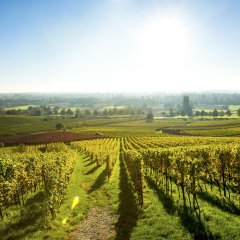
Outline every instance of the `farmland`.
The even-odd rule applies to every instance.
[[[125,0],[77,1],[42,0],[38,1],[0,1],[0,198],[0,240],[240,240],[240,54],[240,30],[240,1],[167,1],[161,0],[129,1]]]
[[[215,119],[199,119],[195,118],[186,120],[186,118],[155,119],[153,122],[146,123],[145,119],[137,119],[129,117],[121,118],[97,118],[75,119],[65,118],[67,119],[62,119],[26,116],[0,116],[0,136],[6,136],[23,134],[36,133],[50,131],[56,131],[56,124],[60,122],[64,127],[68,131],[79,133],[89,133],[100,132],[107,136],[117,136],[115,137],[124,136],[155,136],[161,134],[161,129],[179,130],[183,133],[196,135],[211,136],[238,136],[240,133],[240,118],[232,119],[217,120]]]
[[[10,136],[0,137],[0,142],[6,145],[28,144],[35,144],[48,143],[61,142],[68,143],[72,141],[77,141],[90,139],[103,138],[103,136],[95,134],[82,134],[67,132],[51,132],[47,133],[40,133],[12,136]]]
[[[84,232],[87,236],[95,238],[100,227],[92,210],[96,208],[109,233],[105,239],[239,239],[239,217],[240,213],[239,190],[239,138],[234,136],[238,134],[240,123],[238,119],[204,121],[195,119],[158,119],[148,123],[144,120],[128,118],[87,119],[83,120],[68,119],[60,120],[68,128],[63,131],[56,131],[54,124],[59,121],[55,120],[44,121],[39,117],[24,116],[19,118],[6,116],[1,119],[2,123],[14,130],[16,135],[9,134],[0,139],[15,139],[13,146],[0,148],[1,178],[1,208],[0,233],[3,239],[77,239]],[[172,134],[164,133],[164,129],[177,130],[182,134],[177,136]],[[88,221],[95,230],[87,228],[83,221]],[[31,134],[47,129],[50,133]],[[199,136],[184,136],[187,131]],[[46,124],[46,128],[41,127],[42,123]],[[6,133],[3,127],[2,133]],[[94,135],[97,131],[100,135]],[[104,139],[95,139],[100,137]]]

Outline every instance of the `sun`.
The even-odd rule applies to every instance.
[[[181,59],[184,57],[188,44],[188,34],[187,29],[183,22],[179,18],[173,17],[164,17],[158,16],[160,17],[155,17],[151,19],[144,23],[142,27],[140,41],[140,51],[144,55],[142,56],[153,62],[156,60],[160,60],[164,62],[170,62]]]
[[[186,69],[186,63],[189,59],[191,48],[191,34],[189,26],[182,17],[168,15],[162,16],[161,14],[150,17],[139,25],[136,41],[136,46],[135,50],[137,62],[136,64],[141,79],[148,79],[149,82],[156,83],[155,86],[157,87],[156,82],[157,80],[161,81],[161,88],[171,89],[180,87],[176,80],[184,76]],[[174,87],[171,83],[174,82]]]

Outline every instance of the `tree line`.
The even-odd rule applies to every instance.
[[[85,94],[81,93],[69,94],[59,94],[61,93],[51,94],[42,93],[36,94],[32,93],[26,94],[0,94],[0,107],[6,107],[30,105],[59,105],[63,103],[81,107],[82,108],[93,108],[100,105],[107,104],[122,106],[131,105],[139,107],[145,106],[146,108],[153,107],[158,107],[163,106],[166,108],[172,108],[180,104],[182,99],[185,94],[181,93],[172,94],[168,94],[161,92],[157,93],[149,94],[133,94],[135,95],[127,94]],[[240,93],[221,93],[207,92],[205,93],[189,93],[187,94],[191,99],[194,105],[238,105],[240,101]]]
[[[118,107],[101,109],[100,110],[94,109],[83,109],[75,108],[77,109],[66,108],[62,108],[58,106],[51,107],[49,106],[30,106],[26,109],[8,109],[0,108],[0,114],[3,115],[20,115],[41,116],[54,116],[74,118],[95,117],[107,117],[112,116],[116,117],[123,116],[140,117],[144,115],[144,113],[140,108],[134,107],[126,107],[116,108]]]
[[[212,117],[221,117],[228,116],[228,117],[232,115],[232,113],[227,107],[227,110],[218,110],[214,108],[212,111],[198,110],[194,111],[193,108],[193,104],[189,97],[190,96],[183,96],[182,101],[182,105],[177,108],[178,109],[174,111],[173,108],[170,107],[168,113],[164,111],[161,112],[162,115],[168,117],[173,117],[181,115],[181,116],[200,117],[207,117],[205,116]],[[240,107],[237,111],[237,115],[240,116]]]

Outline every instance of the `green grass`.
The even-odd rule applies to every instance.
[[[83,219],[88,209],[94,206],[109,206],[109,197],[106,191],[106,186],[115,188],[115,181],[111,177],[108,181],[107,175],[106,168],[105,164],[98,168],[97,168],[95,163],[91,162],[90,159],[83,155],[79,155],[78,163],[74,171],[66,197],[66,201],[61,207],[56,220],[51,223],[51,229],[47,233],[48,239],[52,239],[56,240],[61,239],[68,239],[68,232],[69,232],[78,227],[79,222]],[[79,196],[80,201],[76,208],[70,213],[70,207],[75,196]],[[64,218],[68,218],[66,225],[62,225],[62,221]]]
[[[56,130],[56,123],[62,123],[67,130],[71,129],[88,127],[89,126],[102,126],[125,121],[130,121],[129,119],[123,118],[106,118],[98,119],[100,118],[90,119],[66,119],[58,118],[60,119],[52,118],[48,118],[44,117],[30,116],[21,116],[23,115],[17,116],[8,115],[4,116],[0,116],[0,135],[12,135],[32,133],[48,131],[52,131]]]
[[[239,136],[240,134],[240,127],[236,128],[227,128],[209,129],[191,129],[185,130],[182,132],[195,135],[206,136],[214,136],[218,137],[231,136]]]
[[[90,127],[78,128],[74,129],[75,132],[82,133],[87,133],[100,132],[106,136],[116,137],[133,136],[155,136],[156,134],[155,129],[136,128],[132,129],[134,128],[115,127],[109,126],[100,126],[98,127]]]
[[[240,119],[230,119],[226,120],[209,120],[201,121],[193,120],[185,127],[181,128],[181,129],[184,133],[188,133],[196,135],[209,136],[238,136],[240,133]]]
[[[144,181],[144,206],[140,208],[123,159],[118,159],[116,163],[109,179],[108,180],[105,163],[100,168],[84,155],[80,154],[77,159],[74,171],[70,180],[69,187],[63,204],[58,210],[56,219],[52,221],[46,215],[46,208],[44,202],[45,197],[44,192],[39,191],[34,195],[29,195],[26,205],[19,207],[11,207],[7,218],[0,222],[0,232],[1,240],[17,239],[26,240],[40,240],[44,239],[55,240],[67,240],[69,232],[78,227],[80,221],[83,220],[87,211],[94,206],[109,206],[116,215],[116,240],[129,239],[136,240],[169,239],[181,239],[185,240],[196,239],[211,239],[234,240],[240,239],[239,224],[240,226],[240,209],[237,209],[230,204],[226,204],[222,199],[218,198],[217,187],[213,185],[213,192],[208,186],[208,191],[203,194],[198,192],[198,200],[201,211],[201,221],[194,212],[189,210],[189,204],[184,210],[182,200],[178,198],[178,193],[175,184],[173,184],[173,195],[171,198],[159,185],[158,187],[152,179],[145,176]],[[72,200],[79,195],[79,204],[71,211]],[[67,224],[62,224],[65,218]]]
[[[229,118],[228,120],[224,119],[225,120],[218,119],[220,120],[212,119],[202,120],[194,119],[188,120],[187,124],[185,126],[177,128],[171,127],[169,128],[172,129],[178,129],[182,131],[184,133],[197,135],[206,136],[238,136],[240,133],[240,119],[231,119]]]
[[[164,239],[170,239],[174,240],[177,239],[188,240],[192,239],[190,234],[184,227],[179,220],[179,218],[174,212],[176,211],[172,208],[170,199],[163,199],[156,190],[149,186],[151,185],[146,183],[144,193],[144,206],[139,216],[137,224],[133,231],[131,239],[134,240],[141,240]],[[166,209],[164,204],[169,204],[170,209]]]
[[[192,133],[200,135],[213,136],[234,136],[238,135],[240,124],[240,119],[217,120],[211,119],[212,120],[190,119],[187,120],[183,119],[158,119],[148,124],[145,120],[139,120],[124,118],[101,118],[79,119],[66,119],[58,118],[60,119],[49,118],[45,121],[45,117],[21,116],[10,116],[0,116],[0,135],[12,135],[41,132],[52,131],[56,130],[55,126],[59,122],[63,124],[67,130],[82,133],[86,133],[101,132],[107,136],[119,137],[126,136],[158,136],[162,132],[155,129],[167,128],[174,129],[179,129],[187,133]]]
[[[6,110],[19,109],[23,110],[27,110],[30,106],[35,107],[35,105],[19,105],[21,106],[17,106],[4,108]]]
[[[92,202],[89,198],[87,193],[84,189],[82,184],[87,183],[91,183],[96,176],[96,175],[91,176],[87,175],[84,175],[85,163],[87,159],[82,155],[80,155],[77,160],[77,162],[72,176],[70,181],[68,190],[66,196],[66,200],[60,208],[59,212],[57,213],[57,217],[54,221],[50,223],[48,231],[44,233],[44,237],[48,239],[65,239],[67,235],[66,233],[71,230],[83,219],[85,214],[92,204]],[[80,197],[79,198],[79,203],[76,208],[71,211],[71,206],[73,201],[76,196]],[[61,222],[65,219],[67,219],[65,226]],[[90,170],[91,165],[85,168]]]
[[[195,108],[192,110],[196,111],[200,111],[204,110],[205,112],[209,112],[214,110],[214,107],[210,106],[212,107],[208,106],[210,107],[202,108]],[[237,111],[240,107],[240,105],[229,105],[228,108],[230,111]]]
[[[36,239],[63,240],[68,239],[68,233],[78,227],[79,223],[90,208],[96,205],[101,206],[109,206],[116,215],[116,222],[117,240],[128,239],[138,240],[155,239],[209,239],[236,240],[240,239],[239,227],[240,223],[239,213],[216,197],[215,188],[207,194],[199,194],[198,199],[202,212],[202,221],[197,218],[195,213],[183,208],[183,203],[178,198],[176,186],[171,199],[163,190],[148,178],[145,179],[144,190],[144,205],[142,209],[139,208],[124,162],[119,160],[116,163],[109,181],[107,177],[106,167],[104,164],[99,168],[86,157],[80,154],[70,181],[64,204],[60,207],[55,220],[51,221],[46,215],[46,208],[44,202],[45,197],[44,192],[39,191],[35,194],[29,194],[26,205],[20,207],[14,206],[9,209],[9,216],[0,222],[0,232],[1,240],[19,239],[24,240]],[[101,132],[105,135],[118,137],[124,136],[164,136],[164,134],[154,131],[158,128],[182,129],[183,132],[208,136],[231,136],[240,135],[240,119],[216,120],[182,119],[163,119],[155,120],[151,123],[146,123],[146,121],[123,118],[81,119],[50,119],[44,122],[43,117],[19,116],[1,116],[0,121],[0,135],[4,135],[48,131],[54,131],[56,122],[60,122],[67,128],[77,132],[91,133],[96,131]],[[73,200],[78,195],[80,200],[76,208],[72,212],[70,208]],[[62,224],[63,219],[67,219],[66,224]]]
[[[240,223],[240,209],[227,204],[223,200],[216,197],[218,195],[217,191],[217,187],[214,187],[212,192],[209,187],[207,194],[203,195],[199,192],[198,197],[198,201],[201,211],[199,220],[199,218],[195,211],[191,210],[187,201],[187,208],[184,208],[182,199],[179,200],[176,186],[173,186],[173,197],[169,196],[161,187],[157,186],[151,178],[146,177],[146,183],[145,198],[148,202],[145,205],[145,213],[138,221],[139,228],[135,239],[190,239],[189,234],[195,239],[211,239],[236,240],[240,239],[239,225]],[[151,237],[147,237],[150,233],[156,231],[159,235],[161,227],[166,232],[172,233],[171,234]],[[143,227],[148,233],[145,238],[142,237],[144,234]],[[177,229],[182,230],[177,233]],[[175,232],[172,230],[173,225]],[[174,235],[176,234],[181,234],[183,235]],[[151,224],[148,224],[149,220]]]
[[[104,135],[116,137],[131,136],[159,136],[160,133],[161,135],[161,131],[156,132],[156,129],[165,127],[170,126],[176,128],[183,127],[186,125],[186,121],[182,119],[163,119],[159,120],[155,120],[152,122],[148,123],[144,120],[138,120],[124,121],[116,123],[110,123],[112,124],[94,126],[94,125],[90,126],[86,126],[79,128],[74,129],[75,132],[86,133],[90,133],[98,131],[99,132],[103,133]]]
[[[180,224],[177,216],[168,215],[168,214],[164,209],[157,196],[156,192],[145,185],[144,196],[144,207],[140,210],[127,169],[123,161],[117,161],[111,177],[105,188],[108,192],[110,197],[110,202],[113,209],[118,216],[118,219],[116,225],[117,234],[115,240],[130,239],[143,240],[152,239],[192,239],[188,231]]]
[[[95,205],[105,205],[109,206],[106,195],[101,188],[105,183],[107,179],[107,174],[103,174],[105,167],[96,168],[94,163],[91,163],[84,155],[80,155],[77,160],[75,168],[70,181],[64,204],[60,208],[57,214],[57,218],[53,221],[50,220],[48,216],[46,219],[46,209],[44,203],[44,192],[39,191],[36,195],[30,197],[25,205],[21,207],[15,207],[8,209],[9,215],[4,221],[0,221],[0,232],[1,240],[14,239],[32,240],[33,239],[39,240],[46,239],[54,240],[67,239],[68,233],[70,231],[77,227],[79,223],[83,218],[88,209]],[[80,201],[76,208],[71,211],[71,205],[75,196],[79,196]],[[62,221],[67,218],[66,224],[63,224]]]
[[[24,206],[20,207],[12,207],[9,209],[7,209],[8,215],[4,220],[0,221],[0,235],[2,240],[15,239],[31,239],[32,235],[38,235],[40,231],[44,230],[47,223],[45,216],[46,208],[44,203],[45,197],[44,192],[40,191],[38,193],[29,197]]]
[[[193,127],[214,127],[212,128],[220,126],[222,127],[225,126],[240,126],[240,119],[236,119],[220,120],[222,119],[218,120],[210,119],[212,120],[195,120],[191,121],[190,126]]]
[[[237,111],[240,107],[240,105],[229,105],[229,110],[232,111]]]
[[[178,127],[185,126],[186,122],[184,119],[154,119],[153,122],[147,122],[144,120],[138,120],[130,122],[126,122],[115,124],[111,124],[111,126],[115,126],[129,128],[129,127],[134,128],[149,128],[174,127]]]

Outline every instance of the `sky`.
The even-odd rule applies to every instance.
[[[132,92],[195,91],[240,91],[240,0],[76,0],[0,0],[0,93],[15,92]]]

